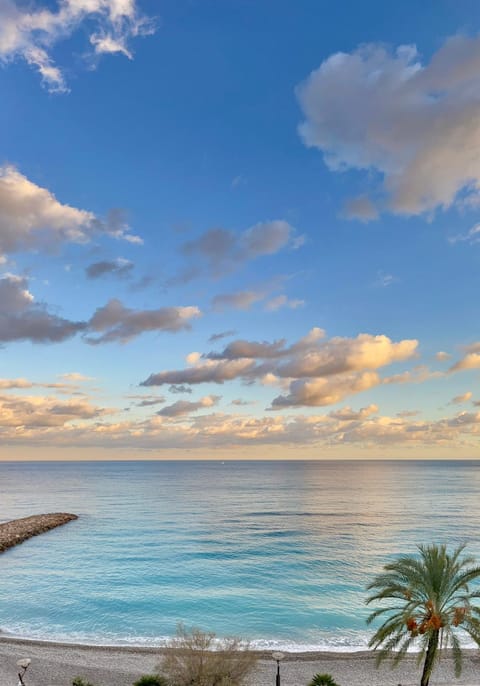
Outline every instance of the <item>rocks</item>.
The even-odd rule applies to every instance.
[[[66,513],[52,513],[48,514],[36,515],[7,522],[0,525],[0,553],[4,552],[8,549],[28,539],[74,520],[79,519],[77,515]]]

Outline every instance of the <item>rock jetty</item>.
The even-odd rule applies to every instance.
[[[48,514],[36,515],[24,518],[9,521],[0,525],[0,553],[4,552],[8,549],[32,537],[43,533],[74,520],[78,519],[77,515],[66,513],[52,513]]]

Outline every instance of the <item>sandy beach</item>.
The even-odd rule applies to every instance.
[[[162,649],[148,648],[92,646],[33,641],[0,637],[0,683],[4,686],[16,684],[16,661],[21,658],[30,657],[32,662],[26,676],[26,686],[68,686],[75,676],[81,676],[97,686],[131,686],[140,675],[154,672],[161,659]],[[372,654],[365,652],[351,653],[313,653],[287,654],[281,666],[281,686],[306,686],[313,675],[318,672],[331,674],[340,686],[413,686],[419,684],[419,675],[414,656],[407,658],[398,668],[391,670],[388,665],[377,669]],[[478,684],[480,661],[479,651],[469,650],[464,653],[464,664],[462,676],[458,679],[454,679],[451,659],[447,656],[442,658],[431,680],[431,686],[444,685],[473,686]],[[275,663],[267,653],[259,653],[258,665],[249,686],[275,685]]]

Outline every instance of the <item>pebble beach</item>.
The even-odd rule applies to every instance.
[[[92,646],[23,640],[4,636],[0,638],[0,683],[5,686],[17,683],[16,660],[29,657],[32,661],[25,678],[26,686],[69,686],[74,677],[80,676],[98,686],[130,686],[143,674],[155,672],[162,658],[162,650],[153,648]],[[287,654],[281,665],[281,686],[306,686],[315,673],[330,673],[340,686],[419,686],[420,674],[414,655],[407,657],[400,666],[392,670],[387,663],[377,670],[374,656],[369,652],[344,653],[293,653]],[[451,658],[447,655],[442,657],[430,682],[430,686],[477,686],[480,667],[480,655],[478,650],[466,650],[464,656],[463,675],[458,679],[454,678]],[[274,686],[276,666],[269,653],[260,653],[256,669],[247,686]]]

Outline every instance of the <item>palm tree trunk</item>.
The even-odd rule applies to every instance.
[[[428,686],[434,663],[438,646],[439,638],[439,631],[434,631],[431,636],[428,643],[427,651],[425,659],[423,671],[421,679],[421,686]]]

